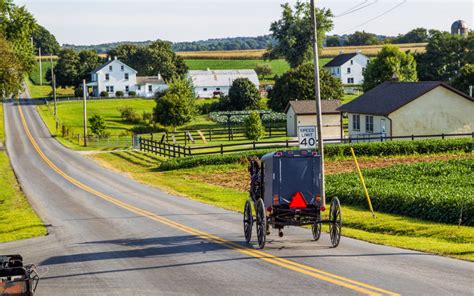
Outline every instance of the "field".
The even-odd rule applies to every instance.
[[[242,211],[243,205],[248,196],[248,178],[247,165],[245,161],[238,161],[232,164],[212,165],[202,165],[198,167],[161,172],[157,170],[162,161],[155,156],[138,152],[131,151],[93,155],[92,157],[104,166],[114,170],[124,172],[141,182],[161,188],[173,194],[177,194],[234,211]],[[348,205],[343,198],[343,235],[381,244],[429,252],[474,261],[474,228],[470,227],[444,224],[411,218],[401,215],[377,212],[375,220],[365,206]],[[440,165],[449,164],[450,160],[467,159],[472,162],[472,157],[468,154],[438,154],[423,156],[404,156],[388,158],[384,165],[389,167],[385,169],[378,168],[377,175],[386,170],[390,173],[391,166],[401,163],[440,161]],[[327,162],[329,186],[334,186],[334,178],[345,175],[348,170],[355,170],[350,158],[330,158]],[[380,159],[376,157],[361,158],[361,167],[377,167]],[[360,190],[360,186],[356,186],[351,189],[357,194]],[[436,187],[433,193],[433,197],[439,194]],[[444,176],[439,176],[437,182],[444,180]],[[364,174],[370,174],[371,170],[364,170]],[[419,175],[423,175],[423,171],[418,171]],[[378,199],[375,202],[378,207]]]
[[[181,56],[185,59],[261,59],[266,50],[262,49],[260,50],[251,50],[229,51],[212,51],[190,52],[178,52],[177,54]],[[375,56],[381,49],[384,45],[372,45],[368,46],[354,46],[332,47],[326,47],[322,49],[321,57],[328,58],[334,57],[340,54],[341,52],[348,53],[356,52],[358,49],[362,53],[368,56]],[[404,51],[416,52],[421,53],[425,51],[426,43],[411,43],[409,44],[394,44]]]
[[[46,229],[41,221],[31,208],[25,196],[20,189],[10,164],[8,156],[5,151],[0,151],[0,243],[10,241],[24,239],[37,236],[46,235]],[[0,100],[0,142],[4,141],[4,132],[3,105]]]

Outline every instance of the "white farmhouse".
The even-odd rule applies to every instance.
[[[340,54],[334,58],[324,66],[333,76],[341,80],[344,85],[359,85],[363,83],[363,71],[367,66],[369,59],[368,57],[360,53],[352,53],[348,54]]]
[[[204,71],[196,70],[189,71],[187,75],[193,86],[195,95],[198,98],[211,98],[218,94],[222,94],[227,95],[234,81],[239,78],[248,78],[258,89],[260,85],[257,73],[253,70],[208,70],[210,69]]]
[[[91,72],[91,82],[87,85],[92,88],[92,96],[99,97],[102,92],[107,92],[110,97],[114,97],[117,91],[122,91],[126,97],[133,91],[139,96],[144,97],[153,97],[157,91],[161,91],[167,88],[167,86],[160,75],[156,76],[137,77],[137,71],[115,58],[100,66]]]

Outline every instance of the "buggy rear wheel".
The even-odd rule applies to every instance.
[[[318,220],[313,223],[312,226],[312,232],[314,241],[318,241],[320,239],[321,231],[321,223],[319,218]]]
[[[329,227],[330,237],[332,245],[334,248],[338,246],[340,241],[341,236],[342,222],[342,216],[340,204],[338,197],[334,197],[331,202],[329,215],[331,216],[329,218],[330,222]]]
[[[244,209],[244,215],[243,219],[244,233],[246,243],[249,243],[251,239],[252,233],[253,219],[251,202],[250,199],[246,201]]]
[[[257,203],[256,204],[256,225],[257,235],[258,245],[260,249],[263,249],[265,245],[266,239],[267,223],[264,203],[262,199],[258,199]]]

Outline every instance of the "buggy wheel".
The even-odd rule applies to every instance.
[[[319,218],[317,222],[316,220],[312,225],[312,232],[314,241],[318,241],[320,239],[321,231],[321,223]]]
[[[260,249],[263,249],[265,245],[266,239],[267,223],[264,203],[262,199],[258,199],[257,203],[256,204],[256,225],[257,235],[258,245]]]
[[[246,242],[247,243],[249,243],[251,239],[252,233],[253,220],[252,209],[250,199],[246,201],[244,209],[243,223],[244,229],[244,234]]]
[[[334,248],[338,246],[340,241],[341,236],[342,222],[342,216],[340,204],[338,197],[334,197],[331,202],[329,215],[331,216],[329,218],[330,222],[329,227],[330,237],[332,245]]]

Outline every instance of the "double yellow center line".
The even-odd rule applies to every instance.
[[[331,283],[355,291],[368,295],[399,295],[399,294],[389,291],[364,283],[333,274],[302,264],[292,261],[258,250],[240,245],[236,243],[196,229],[187,226],[126,203],[94,189],[66,174],[60,169],[45,155],[32,135],[28,126],[21,107],[18,104],[18,109],[25,132],[32,145],[39,155],[46,163],[50,167],[57,173],[74,185],[79,188],[118,206],[136,214],[158,222],[213,243],[221,245],[241,253],[293,271],[301,273],[317,279]]]

